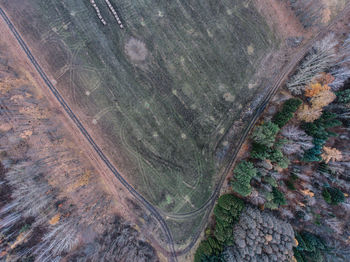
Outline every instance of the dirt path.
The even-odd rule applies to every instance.
[[[130,198],[134,197],[140,201],[159,221],[167,235],[171,248],[174,259],[176,259],[175,253],[172,241],[171,234],[164,220],[155,208],[151,205],[134,189],[123,179],[115,168],[90,137],[84,127],[80,124],[78,119],[73,117],[69,112],[70,108],[64,105],[64,100],[58,95],[53,96],[54,92],[50,92],[47,86],[50,86],[50,80],[38,74],[34,69],[36,61],[31,58],[31,64],[25,55],[28,55],[30,59],[31,54],[25,54],[23,50],[17,43],[15,39],[5,23],[1,20],[0,25],[0,31],[2,36],[11,43],[12,51],[22,57],[21,61],[36,82],[42,87],[42,92],[58,110],[63,106],[65,110],[62,114],[61,120],[62,120],[75,139],[87,156],[99,171],[106,181],[106,185],[110,191],[120,199],[126,198],[127,195]],[[270,89],[270,91],[258,109],[240,141],[239,145],[243,143],[262,111],[278,89],[286,80],[295,67],[316,40],[320,38],[331,29],[331,25],[321,32],[295,55],[286,68],[275,80],[275,84]],[[206,209],[210,211],[220,190],[226,176],[222,176],[222,178],[211,198],[198,210],[184,214],[180,214],[181,219],[187,216],[192,216]],[[191,249],[198,238],[201,232],[200,230],[193,238],[191,244],[184,249],[176,252],[177,255],[185,254]],[[235,157],[239,150],[240,146],[236,150],[232,161],[227,169],[223,173],[227,174],[233,167],[235,161]],[[129,191],[123,190],[117,190],[123,186]],[[124,206],[122,210],[128,210],[128,206]],[[346,16],[345,9],[341,17]],[[203,226],[207,221],[203,219]],[[208,211],[207,217],[211,214]],[[85,143],[87,139],[89,143]]]
[[[53,86],[45,73],[40,75],[41,69],[25,44],[19,35],[10,21],[5,22],[6,16],[0,7],[0,13],[4,19],[0,19],[0,26],[1,42],[7,43],[8,52],[16,56],[16,62],[21,69],[29,74],[27,76],[30,81],[38,86],[40,91],[48,100],[50,105],[56,113],[57,117],[57,121],[61,122],[70,135],[75,141],[76,145],[79,145],[79,150],[89,161],[103,178],[105,187],[109,193],[114,195],[117,200],[116,212],[132,222],[138,221],[138,219],[130,208],[130,203],[126,200],[134,198],[137,193],[124,179],[123,183],[116,175],[120,176],[116,170],[94,142],[76,117],[72,116],[71,111],[60,95],[52,92],[47,86]],[[158,243],[156,246],[158,252],[168,254]],[[170,232],[168,228],[168,243],[172,243]],[[144,199],[140,194],[138,199],[141,203]],[[152,205],[147,207],[156,212],[155,208]],[[128,190],[123,189],[125,186]],[[163,220],[163,228],[165,223]],[[91,143],[86,143],[87,141]]]
[[[227,174],[232,173],[237,160],[237,156],[241,148],[257,121],[269,102],[284,84],[292,73],[295,71],[296,67],[313,45],[334,29],[340,26],[338,23],[343,21],[343,19],[350,16],[350,6],[347,6],[332,23],[320,31],[305,45],[294,55],[292,59],[281,73],[275,78],[274,83],[270,88],[268,93],[254,114],[248,126],[242,135],[237,147],[234,152],[230,163],[221,174],[223,174],[220,181],[210,199],[200,208],[191,212],[175,215],[172,216],[175,218],[184,218],[196,215],[203,210],[207,209],[206,219],[204,219],[201,227],[202,231],[199,231],[196,236],[194,236],[192,241],[184,250],[177,251],[177,255],[182,255],[187,253],[194,246],[206,224],[208,218],[213,208],[216,199],[219,195]]]

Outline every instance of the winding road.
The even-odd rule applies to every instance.
[[[171,254],[172,254],[170,259],[173,261],[177,261],[177,258],[174,247],[174,242],[170,231],[164,219],[152,204],[151,204],[128,183],[120,174],[105,155],[99,147],[94,141],[90,135],[65,101],[56,88],[55,88],[34,57],[26,44],[8,17],[5,13],[1,7],[0,9],[0,14],[2,18],[6,23],[18,42],[30,61],[45,83],[55,97],[64,109],[73,122],[74,122],[83,135],[85,137],[101,159],[115,176],[122,184],[138,201],[142,203],[144,207],[150,211],[153,216],[157,219],[165,233],[170,246]]]
[[[34,67],[57,100],[82,134],[87,140],[94,150],[109,169],[120,182],[158,221],[166,235],[167,240],[170,247],[170,261],[177,261],[177,256],[187,253],[193,247],[200,235],[202,230],[198,230],[187,247],[179,251],[175,251],[173,238],[170,230],[165,220],[162,215],[177,219],[183,219],[191,217],[205,211],[207,211],[200,227],[202,229],[205,225],[213,207],[216,199],[218,196],[227,174],[235,163],[237,155],[243,143],[254,126],[267,105],[282,84],[286,81],[288,77],[295,69],[299,63],[314,44],[317,41],[323,37],[332,30],[333,26],[340,20],[348,15],[350,7],[348,5],[330,25],[318,32],[299,52],[294,55],[292,59],[280,74],[276,78],[273,85],[269,89],[268,93],[255,112],[248,126],[245,130],[233,152],[232,157],[228,165],[222,170],[219,182],[216,186],[214,191],[210,198],[198,209],[187,213],[179,214],[167,214],[158,210],[131,186],[121,175],[94,141],[83,125],[68,105],[57,89],[53,85],[44,72],[41,67],[32,54],[27,45],[12,23],[9,18],[0,7],[0,14],[2,18],[8,26],[12,33]]]
[[[345,18],[350,16],[350,4],[339,13],[339,15],[328,26],[323,28],[296,53],[285,67],[283,71],[275,78],[273,83],[264,99],[257,108],[252,118],[240,139],[238,144],[232,154],[232,157],[229,163],[221,173],[221,176],[219,182],[216,186],[213,193],[207,201],[199,208],[190,212],[177,214],[171,214],[163,213],[168,217],[176,219],[182,219],[191,217],[197,215],[205,210],[207,210],[205,217],[202,221],[201,228],[192,238],[192,240],[187,247],[176,252],[177,255],[182,255],[187,253],[194,245],[201,234],[217,198],[218,197],[222,186],[228,173],[232,168],[236,162],[236,158],[244,142],[255,125],[261,114],[282,85],[286,82],[288,78],[295,70],[298,65],[316,42],[320,40],[332,31],[333,27],[340,21]]]

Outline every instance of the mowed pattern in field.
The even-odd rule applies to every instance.
[[[0,0],[4,7],[41,61],[45,61],[56,82],[59,90],[85,124],[117,167],[135,187],[140,192],[151,202],[166,212],[179,213],[193,210],[201,206],[209,197],[216,181],[216,173],[222,163],[217,157],[218,142],[229,145],[230,141],[222,137],[259,90],[254,75],[262,58],[276,47],[277,42],[264,20],[256,11],[250,1],[232,0],[205,1],[199,0],[175,0],[171,1],[149,0],[110,0],[126,28],[120,29],[104,0],[94,0],[107,24],[101,23],[89,0],[60,1],[47,0]]]

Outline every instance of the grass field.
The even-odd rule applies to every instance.
[[[175,0],[171,1],[149,0],[110,0],[120,16],[125,29],[120,28],[103,0],[94,0],[107,24],[103,26],[89,0],[60,1],[52,0],[0,0],[30,44],[36,46],[35,53],[40,54],[39,60],[46,61],[60,91],[85,124],[97,133],[93,135],[118,168],[135,187],[153,204],[168,213],[179,213],[194,210],[199,207],[208,199],[216,182],[216,173],[229,155],[222,154],[217,148],[227,148],[233,138],[224,137],[228,129],[259,90],[254,75],[262,58],[277,46],[278,42],[262,18],[256,11],[250,1],[234,0],[205,1],[199,0]]]

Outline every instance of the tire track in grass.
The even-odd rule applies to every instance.
[[[5,13],[1,7],[0,10],[0,14],[2,18],[7,25],[10,30],[34,67],[51,92],[77,127],[87,140],[101,159],[115,176],[122,184],[137,200],[141,202],[146,209],[157,219],[165,233],[170,247],[171,252],[170,261],[177,261],[177,258],[174,246],[172,235],[165,221],[158,211],[141,195],[126,181],[116,169],[98,146],[84,127],[80,121],[65,101],[56,88],[55,88],[34,57],[26,44],[8,17]]]
[[[222,173],[219,182],[210,198],[199,209],[186,213],[173,215],[169,214],[167,215],[171,218],[188,218],[197,214],[205,210],[207,213],[201,223],[201,229],[192,239],[191,243],[187,247],[182,250],[176,251],[177,255],[181,255],[185,254],[194,246],[204,227],[214,205],[227,174],[231,169],[235,163],[238,152],[262,113],[270,101],[274,96],[278,90],[295,70],[300,62],[305,56],[315,43],[327,35],[337,23],[349,15],[350,9],[350,5],[347,5],[334,21],[326,27],[320,30],[299,52],[295,54],[293,58],[285,69],[280,75],[276,77],[274,83],[269,90],[263,101],[255,112],[249,124],[242,135],[236,148],[233,153],[232,159]]]

